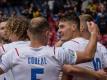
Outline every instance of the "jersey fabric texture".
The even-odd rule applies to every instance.
[[[7,72],[10,68],[11,69],[14,76],[14,79],[17,80],[40,80],[38,79],[43,80],[50,80],[51,77],[51,80],[58,80],[59,74],[62,69],[62,65],[66,63],[67,64],[75,64],[77,56],[76,57],[76,52],[75,52],[70,49],[60,48],[62,47],[58,48],[58,47],[56,48],[47,46],[43,46],[39,48],[26,47],[22,48],[17,48],[12,50],[7,53],[2,58],[2,62],[0,66],[1,67],[3,71]]]
[[[90,62],[88,62],[76,65],[90,70],[96,70],[96,71],[103,68],[107,67],[107,50],[103,45],[98,42],[97,45],[96,53],[95,54],[94,59]],[[76,51],[83,51],[87,45],[89,41],[90,40],[87,40],[81,37],[77,38],[76,38],[66,42],[61,46],[64,48],[71,48]],[[76,76],[74,79],[75,80],[93,80],[95,79],[87,78],[81,78]]]
[[[6,53],[12,49],[19,47],[21,47],[28,46],[30,43],[30,41],[17,41],[7,44],[5,44],[1,46],[0,47],[0,61],[3,54],[4,56],[5,54]],[[11,70],[8,71],[8,72],[1,75],[0,76],[0,80],[14,80],[13,77]]]

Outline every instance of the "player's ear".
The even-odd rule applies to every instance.
[[[29,30],[27,30],[27,34],[30,39],[30,34]]]
[[[77,25],[76,24],[72,24],[72,29],[74,32],[77,28]]]
[[[82,25],[80,25],[80,32],[83,32],[84,30],[84,26]]]
[[[49,36],[50,33],[51,32],[47,30],[46,32],[46,36]]]

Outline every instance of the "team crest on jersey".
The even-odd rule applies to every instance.
[[[74,51],[70,49],[68,49],[69,52],[72,56],[73,58],[75,56]]]

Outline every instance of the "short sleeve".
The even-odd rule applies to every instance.
[[[79,45],[80,45],[78,42],[74,41],[67,41],[69,42],[65,42],[62,46],[64,48],[68,48],[70,49],[73,48],[71,49],[77,51],[79,49]]]
[[[0,46],[0,56],[1,56],[5,53],[3,47],[4,46]]]
[[[77,59],[77,57],[76,52],[70,49],[64,48],[59,48],[58,52],[57,53],[57,57],[59,61],[60,62],[62,63],[60,64],[75,64]]]
[[[3,54],[7,53],[7,50],[8,52],[11,48],[11,45],[9,44],[3,44],[5,45],[1,45],[0,48],[0,56],[5,55]]]
[[[0,64],[0,68],[5,72],[6,72],[11,68],[12,64],[12,61],[13,57],[12,59],[14,51],[12,50],[10,51],[9,51],[5,54],[3,55],[1,59],[2,59],[2,62]]]

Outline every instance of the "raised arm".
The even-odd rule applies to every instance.
[[[77,58],[76,63],[81,63],[89,61],[93,59],[95,54],[97,42],[97,35],[98,33],[97,28],[97,24],[96,24],[93,22],[87,22],[88,28],[91,36],[88,44],[84,51],[81,52],[77,51]]]

